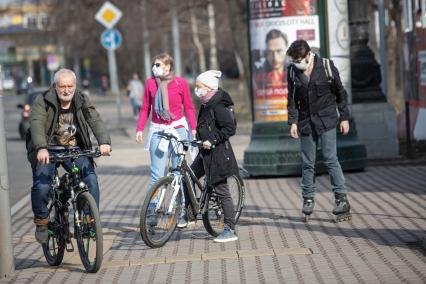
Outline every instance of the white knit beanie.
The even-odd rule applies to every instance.
[[[222,74],[222,72],[217,70],[208,70],[208,71],[201,73],[196,79],[196,81],[198,81],[204,84],[214,90],[217,90],[219,86],[219,80]]]

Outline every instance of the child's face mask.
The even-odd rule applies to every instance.
[[[200,98],[206,95],[208,91],[206,89],[202,88],[200,88],[196,87],[195,90],[195,94],[198,95],[196,96]]]

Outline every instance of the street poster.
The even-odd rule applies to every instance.
[[[288,121],[287,104],[288,93],[287,84],[287,73],[288,59],[286,59],[286,52],[289,46],[294,40],[301,39],[306,40],[314,52],[319,52],[320,44],[319,24],[318,7],[317,0],[301,0],[297,1],[275,0],[250,0],[249,10],[250,22],[250,37],[251,71],[252,89],[254,109],[254,119],[256,122],[275,121]]]

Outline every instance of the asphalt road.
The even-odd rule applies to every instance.
[[[5,93],[3,102],[5,114],[4,117],[5,121],[7,156],[7,161],[9,176],[10,202],[11,200],[11,207],[27,195],[30,194],[30,190],[32,182],[30,165],[27,160],[26,153],[25,142],[20,139],[18,128],[21,113],[20,109],[17,109],[16,105],[23,102],[24,97],[15,95],[12,93]]]

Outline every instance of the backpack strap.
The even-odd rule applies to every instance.
[[[329,82],[330,83],[331,83],[333,79],[334,80],[333,74],[331,70],[330,63],[330,59],[326,58],[322,58],[324,67],[325,69],[326,75]]]
[[[295,77],[296,75],[294,70],[294,66],[292,66],[289,68],[289,72],[291,73],[289,73],[291,81],[295,82],[293,81],[295,81]]]

